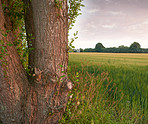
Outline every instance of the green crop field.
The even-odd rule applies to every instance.
[[[73,63],[77,63],[77,62],[79,63],[83,61],[83,62],[86,61],[92,62],[92,64],[108,65],[112,65],[117,67],[118,66],[128,65],[139,66],[148,66],[148,54],[138,54],[122,53],[71,53],[69,57],[70,57],[70,64],[71,62]]]
[[[71,115],[69,119],[74,123],[76,122],[83,123],[142,123],[148,123],[148,54],[144,54],[114,53],[69,53],[69,60],[70,76],[72,81],[73,81],[76,88],[72,93],[76,98],[72,101],[71,99],[70,103],[76,101],[76,110],[70,110],[78,116]],[[77,101],[80,102],[80,105],[77,105]]]

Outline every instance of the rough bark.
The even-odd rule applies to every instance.
[[[30,53],[29,62],[29,68],[34,70],[31,76],[27,77],[23,67],[21,63],[15,46],[7,46],[7,41],[13,43],[14,39],[13,32],[8,33],[8,37],[3,37],[0,33],[0,40],[4,40],[8,52],[6,57],[7,65],[1,64],[0,69],[0,119],[3,123],[7,123],[42,124],[52,124],[57,123],[59,119],[61,119],[62,115],[65,110],[68,97],[68,93],[72,87],[72,83],[68,80],[67,76],[68,54],[68,28],[67,1],[65,0],[62,3],[62,8],[57,7],[54,0],[30,0],[23,0],[26,5],[25,10],[26,11],[25,20],[26,31],[28,36],[28,40],[30,40],[30,35],[31,33],[33,38],[32,42],[28,42],[29,47],[33,47],[35,49]],[[5,25],[11,24],[10,17],[6,18],[6,14],[4,14],[0,0],[0,14],[2,18],[0,21],[0,27],[3,31],[7,31]],[[7,71],[7,77],[4,77],[3,71]],[[5,65],[9,68],[6,70]]]
[[[26,74],[23,68],[16,49],[15,46],[8,46],[9,43],[13,44],[13,42],[16,38],[14,36],[15,31],[12,31],[8,33],[5,31],[10,30],[12,30],[12,24],[7,12],[7,10],[4,14],[2,7],[2,4],[0,0],[0,18],[1,16],[0,23],[0,27],[1,31],[0,34],[1,46],[3,45],[7,51],[3,57],[3,58],[0,59],[0,121],[1,119],[3,123],[9,123],[13,124],[14,123],[18,123],[22,121],[22,108],[21,110],[24,100],[24,95],[27,90],[28,81],[26,75]],[[1,34],[7,34],[7,37],[5,37]],[[4,54],[1,50],[0,49],[0,54]],[[5,62],[7,64],[2,64]]]

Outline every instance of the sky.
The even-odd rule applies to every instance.
[[[70,37],[72,37],[72,34],[76,31],[78,31],[78,38],[73,44],[77,49],[80,48],[94,48],[97,43],[99,42],[103,44],[106,48],[109,47],[117,47],[121,45],[128,46],[130,46],[133,42],[137,42],[140,43],[141,47],[144,48],[148,48],[148,0],[84,0],[83,3],[86,7],[83,7],[81,11],[82,15],[78,17],[74,27],[70,32]]]

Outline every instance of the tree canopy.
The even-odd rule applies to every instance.
[[[133,53],[140,52],[141,51],[140,47],[141,49],[141,45],[137,42],[135,42],[131,44],[129,48],[131,50],[129,51]]]
[[[97,43],[95,46],[95,48],[85,48],[83,51],[82,48],[80,52],[99,52],[114,53],[148,53],[148,49],[141,48],[141,45],[137,42],[132,43],[129,47],[127,46],[121,45],[117,48],[115,47],[105,48],[102,43]]]
[[[103,43],[97,43],[95,47],[95,51],[98,52],[102,51],[100,50],[104,48],[106,48],[101,44]]]
[[[135,48],[141,48],[141,45],[137,42],[135,42],[130,45],[130,49]]]

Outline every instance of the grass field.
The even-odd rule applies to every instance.
[[[74,63],[78,62],[78,63],[86,61],[87,62],[92,62],[92,64],[109,65],[119,66],[123,65],[144,66],[148,66],[148,54],[138,54],[122,53],[71,53],[69,57],[70,57],[69,59],[70,63]]]
[[[72,92],[72,95],[75,96],[70,102],[68,108],[69,106],[69,111],[76,114],[69,116],[70,122],[73,123],[132,123],[148,123],[148,54],[131,54],[125,53],[127,54],[117,53],[70,53],[69,58],[69,63],[70,71],[69,76],[74,83],[75,91]],[[74,111],[74,106],[77,106]],[[80,105],[76,104],[78,103],[80,102]],[[72,107],[70,110],[70,106]],[[72,102],[74,105],[73,107]]]

